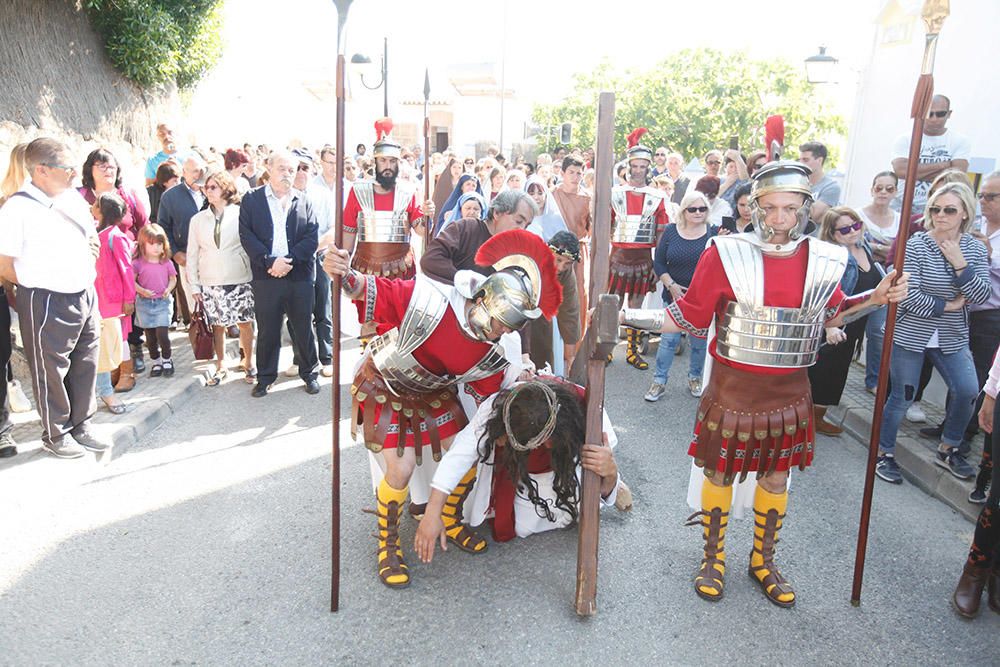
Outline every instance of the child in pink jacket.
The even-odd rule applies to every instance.
[[[126,407],[115,396],[115,391],[129,391],[134,385],[134,380],[128,346],[123,343],[131,329],[131,314],[134,310],[135,286],[131,257],[134,246],[119,226],[126,210],[125,202],[116,192],[107,192],[98,196],[92,206],[92,213],[97,221],[100,250],[96,265],[97,275],[95,285],[102,322],[101,345],[97,381],[97,395],[111,413],[122,414]],[[112,386],[112,370],[119,370],[118,388]]]

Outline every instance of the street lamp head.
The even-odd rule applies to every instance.
[[[834,74],[838,63],[838,59],[826,54],[826,46],[820,46],[818,54],[806,58],[804,62],[808,82],[812,84],[821,84],[831,82],[835,80]]]
[[[371,58],[367,56],[360,53],[355,53],[351,58],[350,62],[353,64],[371,64],[372,62]]]

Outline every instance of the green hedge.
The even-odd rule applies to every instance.
[[[182,88],[193,86],[217,62],[222,52],[222,0],[85,0],[85,7],[94,26],[103,38],[106,50],[114,65],[127,77],[145,88],[173,82]]]

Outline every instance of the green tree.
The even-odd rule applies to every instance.
[[[85,0],[85,6],[92,23],[103,39],[108,56],[120,72],[141,86],[151,87],[172,82],[183,88],[192,86],[217,62],[222,52],[221,30],[222,22],[222,0]]]
[[[543,128],[555,127],[564,122],[573,123],[574,145],[592,146],[596,139],[596,111],[598,95],[602,90],[615,92],[615,155],[624,153],[627,134],[637,127],[646,127],[649,131],[642,143],[651,147],[664,145],[688,158],[699,157],[712,148],[727,148],[730,136],[738,136],[744,154],[763,149],[763,125],[767,115],[784,115],[787,155],[796,154],[795,146],[809,140],[823,141],[830,149],[829,165],[836,164],[840,144],[846,133],[846,122],[821,98],[807,81],[801,69],[785,61],[754,61],[738,55],[687,49],[647,70],[618,72],[606,61],[589,72],[575,75],[573,91],[560,103],[535,105],[532,121]],[[540,150],[552,150],[557,146],[558,136],[543,129],[538,138]]]

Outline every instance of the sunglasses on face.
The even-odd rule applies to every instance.
[[[655,156],[658,157],[666,157],[666,155],[667,154],[658,152],[659,153],[655,153]]]
[[[297,166],[297,171],[302,172],[308,172],[312,169],[311,168],[308,164],[301,164]]]
[[[708,211],[708,207],[704,206],[691,206],[684,209],[689,213],[704,213]]]
[[[937,215],[943,212],[945,215],[952,216],[956,215],[960,212],[958,208],[953,206],[940,207],[938,206],[930,206],[928,209],[929,214],[933,216]]]
[[[722,161],[718,160],[710,160],[705,163],[712,166],[720,165]]]
[[[874,191],[878,193],[884,192],[888,193],[892,193],[896,191],[897,187],[894,185],[877,185],[873,187]]]
[[[989,193],[981,192],[977,194],[977,198],[981,201],[991,202],[1000,197],[1000,193]]]
[[[943,118],[947,117],[951,110],[943,110],[939,111],[928,111],[928,118]]]
[[[863,224],[860,220],[852,225],[843,227],[839,227],[836,231],[842,235],[846,235],[858,230],[862,228]]]

